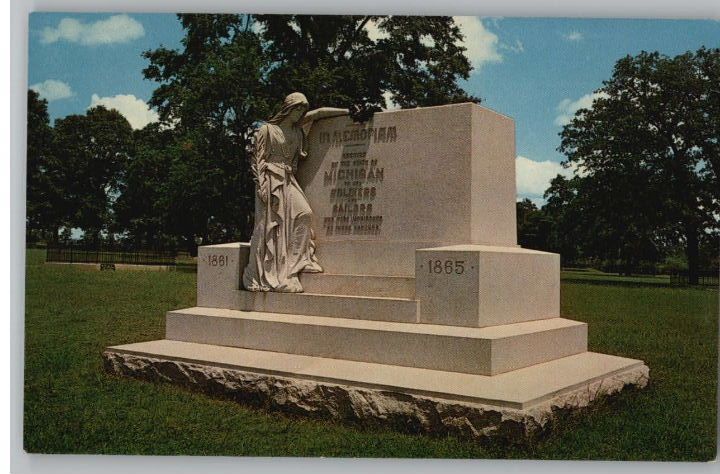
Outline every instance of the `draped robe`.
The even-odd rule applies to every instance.
[[[303,131],[298,127],[293,127],[287,136],[280,126],[268,123],[261,126],[256,135],[256,147],[252,169],[256,185],[255,208],[255,223],[251,241],[249,262],[243,273],[243,285],[249,291],[303,292],[298,276],[300,272],[323,272],[315,256],[312,229],[312,211],[305,195],[294,177],[299,158],[305,157]]]

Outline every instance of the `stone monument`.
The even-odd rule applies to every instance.
[[[199,247],[196,307],[167,312],[165,339],[110,347],[103,353],[106,369],[112,372],[151,380],[166,380],[240,400],[297,413],[375,425],[384,424],[416,432],[451,433],[474,438],[497,437],[524,440],[546,430],[558,409],[583,408],[600,395],[614,393],[629,385],[645,387],[650,371],[642,361],[587,351],[587,324],[560,317],[560,255],[521,248],[516,242],[514,121],[474,103],[379,112],[367,123],[355,123],[346,115],[316,120],[307,138],[307,155],[295,175],[311,210],[310,226],[314,231],[313,257],[323,272],[298,272],[302,292],[248,291],[242,281],[252,256],[250,243],[231,243]]]

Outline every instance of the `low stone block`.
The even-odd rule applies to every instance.
[[[585,323],[558,318],[485,328],[472,328],[328,317],[195,307],[167,312],[166,321],[166,339],[171,340],[269,351],[277,353],[297,354],[411,367],[418,367],[462,373],[495,375],[587,351],[587,327]]]
[[[517,247],[504,247],[473,245],[452,246],[420,249],[416,250],[416,298],[420,303],[419,322],[436,324],[475,327],[483,327],[559,317],[559,282],[560,260],[558,254],[530,250]]]
[[[410,323],[416,323],[418,318],[418,305],[417,300],[406,298],[377,297],[307,293],[253,292],[242,290],[234,291],[235,295],[234,303],[227,306],[215,306],[221,308],[272,313],[293,314],[328,317],[328,318],[361,319],[377,321],[390,321]]]
[[[247,264],[249,253],[249,243],[234,243],[202,246],[198,247],[197,270],[197,305],[205,307],[227,307],[227,303],[233,300],[235,292],[240,288],[241,273]]]
[[[309,293],[324,294],[405,298],[414,298],[415,292],[415,282],[414,277],[361,275],[347,274],[315,273],[302,273],[300,278],[304,291]]]

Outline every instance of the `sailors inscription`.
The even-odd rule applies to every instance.
[[[396,127],[364,127],[348,130],[320,133],[320,143],[328,143],[332,146],[343,146],[343,152],[339,161],[330,162],[323,175],[323,186],[328,189],[329,197],[332,207],[331,215],[322,217],[322,226],[326,236],[343,235],[376,236],[381,232],[383,217],[379,212],[377,201],[385,176],[384,166],[375,159],[367,159],[367,145],[371,143],[380,143],[395,142],[397,138]]]

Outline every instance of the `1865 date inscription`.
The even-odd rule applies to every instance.
[[[448,275],[453,274],[462,275],[465,271],[465,260],[452,260],[430,259],[428,262],[428,271],[432,274],[446,274]]]

